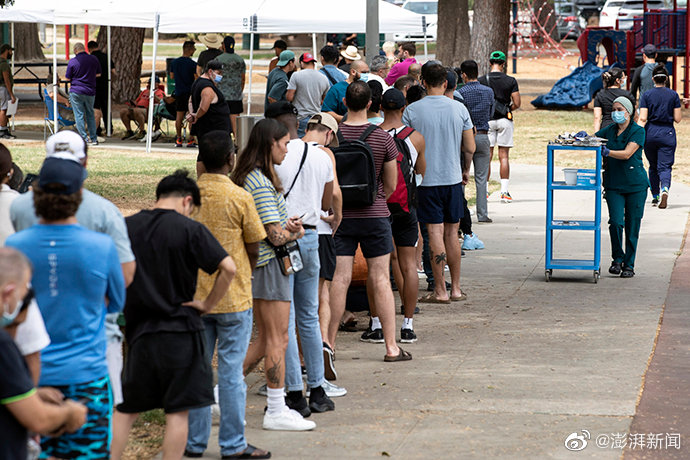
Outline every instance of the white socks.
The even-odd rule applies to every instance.
[[[402,329],[408,329],[413,330],[413,318],[408,318],[404,317],[403,320]]]
[[[378,317],[372,317],[372,322],[371,329],[374,330],[378,329],[382,329],[382,326],[380,321]]]
[[[508,191],[509,179],[500,179],[501,187],[501,193],[507,193]]]
[[[267,413],[273,415],[282,412],[286,406],[284,396],[284,388],[273,388],[267,387]]]

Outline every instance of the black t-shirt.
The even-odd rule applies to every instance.
[[[510,104],[512,93],[519,91],[518,84],[516,79],[501,72],[491,72],[487,75],[482,76],[478,79],[480,83],[493,89],[495,99],[504,104]],[[494,120],[499,118],[495,112],[491,119]]]
[[[211,274],[217,270],[219,264],[228,254],[205,226],[172,210],[154,209],[142,211],[126,219],[130,241],[137,260],[137,267],[133,282],[128,288],[124,311],[126,322],[125,334],[130,345],[143,334],[159,332],[183,332],[204,330],[199,311],[180,304],[193,300],[196,289],[198,270]]]
[[[107,54],[99,50],[90,53],[97,58],[100,64],[101,68],[101,76],[96,78],[96,89],[97,93],[107,93],[107,85],[108,81],[107,77],[108,67],[108,59]],[[111,69],[115,69],[115,65],[113,61],[111,61]]]
[[[197,60],[197,66],[201,67],[203,72],[207,63],[223,53],[220,49],[209,48],[201,52]]]
[[[602,110],[602,119],[600,128],[603,128],[613,123],[611,116],[613,101],[618,97],[623,96],[629,99],[635,108],[636,102],[634,96],[629,91],[619,88],[604,88],[597,92],[594,99],[594,107],[600,107]]]
[[[6,407],[6,404],[20,400],[33,390],[34,386],[26,363],[14,342],[7,332],[0,328],[0,459],[7,460],[25,460],[27,456],[27,429],[20,424]]]
[[[191,88],[191,92],[192,108],[195,113],[198,109],[202,98],[201,94],[204,89],[209,87],[215,92],[217,99],[217,103],[211,103],[208,109],[191,127],[191,134],[201,137],[207,132],[215,130],[223,130],[229,133],[231,132],[230,114],[230,110],[222,93],[210,79],[201,77],[195,80]]]

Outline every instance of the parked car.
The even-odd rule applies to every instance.
[[[608,0],[601,11],[599,25],[603,27],[616,27],[617,20],[619,30],[626,30],[632,28],[633,23],[632,19],[636,17],[642,17],[644,10],[644,0]],[[647,6],[649,10],[662,9],[670,7],[669,2],[664,0],[647,0]]]
[[[427,26],[426,38],[429,40],[436,40],[437,33],[438,11],[438,0],[407,0],[403,3],[402,8],[425,17]],[[395,34],[395,40],[398,41],[409,40],[418,41],[424,39],[424,35],[420,29],[420,33],[416,34]]]
[[[556,1],[554,4],[554,8],[556,16],[558,35],[560,39],[568,38],[575,39],[579,37],[583,30],[580,23],[579,10],[574,1]]]

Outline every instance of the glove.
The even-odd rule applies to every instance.
[[[577,133],[576,133],[574,137],[577,138],[583,138],[588,137],[588,133],[585,131],[581,131]]]
[[[610,149],[609,148],[605,146],[601,146],[601,153],[603,157],[608,157],[610,153]]]

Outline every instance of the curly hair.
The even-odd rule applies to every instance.
[[[76,213],[82,201],[82,194],[81,190],[69,195],[49,193],[44,191],[36,182],[33,186],[33,198],[36,215],[47,221],[53,221],[62,220],[76,215]]]

